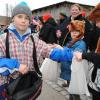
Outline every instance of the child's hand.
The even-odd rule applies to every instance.
[[[57,44],[48,44],[48,45],[51,49],[56,48]]]
[[[19,71],[20,73],[24,74],[28,72],[28,69],[26,65],[22,64],[20,64]]]
[[[57,45],[56,48],[63,49],[63,47],[59,45]]]
[[[57,48],[62,49],[63,49],[63,47],[59,45],[54,43],[55,44],[48,44],[51,49]]]
[[[74,54],[77,60],[82,60],[82,53],[80,52],[75,52]]]

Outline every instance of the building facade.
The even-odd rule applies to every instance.
[[[66,13],[67,16],[71,15],[70,14],[70,9],[71,5],[75,4],[71,2],[63,1],[65,2],[62,2],[48,6],[37,9],[33,10],[32,12],[33,16],[40,16],[44,13],[46,12],[50,12],[55,19],[58,19],[58,16],[60,12],[62,12]],[[93,6],[85,5],[79,4],[82,8],[82,9],[86,11],[86,17],[88,15],[91,10],[92,8],[93,10]]]

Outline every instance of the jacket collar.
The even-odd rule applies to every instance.
[[[20,41],[23,42],[21,41],[25,40],[26,37],[30,34],[31,34],[31,29],[29,28],[28,27],[26,31],[23,35],[19,33],[16,29],[16,28],[12,22],[8,28],[9,32],[15,34]]]

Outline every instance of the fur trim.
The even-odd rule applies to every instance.
[[[74,31],[72,30],[80,31],[80,33],[75,39],[70,42],[68,46],[69,48],[73,46],[71,45],[74,45],[74,43],[81,39],[84,35],[85,27],[85,22],[84,21],[74,20],[73,22],[72,20],[68,26],[69,32]]]
[[[95,7],[90,13],[88,17],[88,19],[92,21],[93,22],[100,21],[100,3],[96,6]]]
[[[97,51],[95,52],[100,54],[100,37],[99,37],[96,50]]]

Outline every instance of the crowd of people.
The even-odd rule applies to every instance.
[[[9,26],[8,25],[7,31],[0,35],[0,100],[5,100],[8,98],[3,94],[7,94],[5,92],[6,88],[11,81],[8,82],[8,79],[9,75],[13,75],[11,80],[15,80],[19,75],[19,73],[24,74],[25,74],[29,71],[36,70],[32,67],[34,66],[34,61],[32,57],[33,49],[34,51],[33,44],[33,43],[31,39],[31,35],[34,39],[35,46],[36,48],[36,52],[38,64],[40,64],[41,65],[44,59],[45,58],[49,58],[53,60],[61,63],[61,70],[60,77],[66,81],[61,85],[64,87],[69,87],[71,79],[71,65],[73,56],[79,61],[83,59],[85,59],[93,63],[94,65],[93,71],[91,76],[92,78],[91,82],[94,86],[95,87],[91,87],[90,83],[87,83],[88,87],[89,90],[92,95],[93,100],[99,100],[100,98],[100,70],[99,72],[100,64],[100,3],[96,6],[92,10],[87,17],[82,15],[82,9],[80,5],[78,4],[73,4],[70,9],[70,16],[67,16],[66,13],[60,12],[59,15],[59,20],[56,21],[50,13],[46,13],[40,16],[32,18],[32,13],[30,9],[26,3],[22,2],[16,6],[15,7],[12,12],[12,21]],[[7,35],[9,36],[9,52],[10,56],[8,59],[6,50],[7,49],[5,44]],[[98,80],[96,84],[95,83],[95,79],[98,78]],[[42,62],[40,63],[41,58]]]

